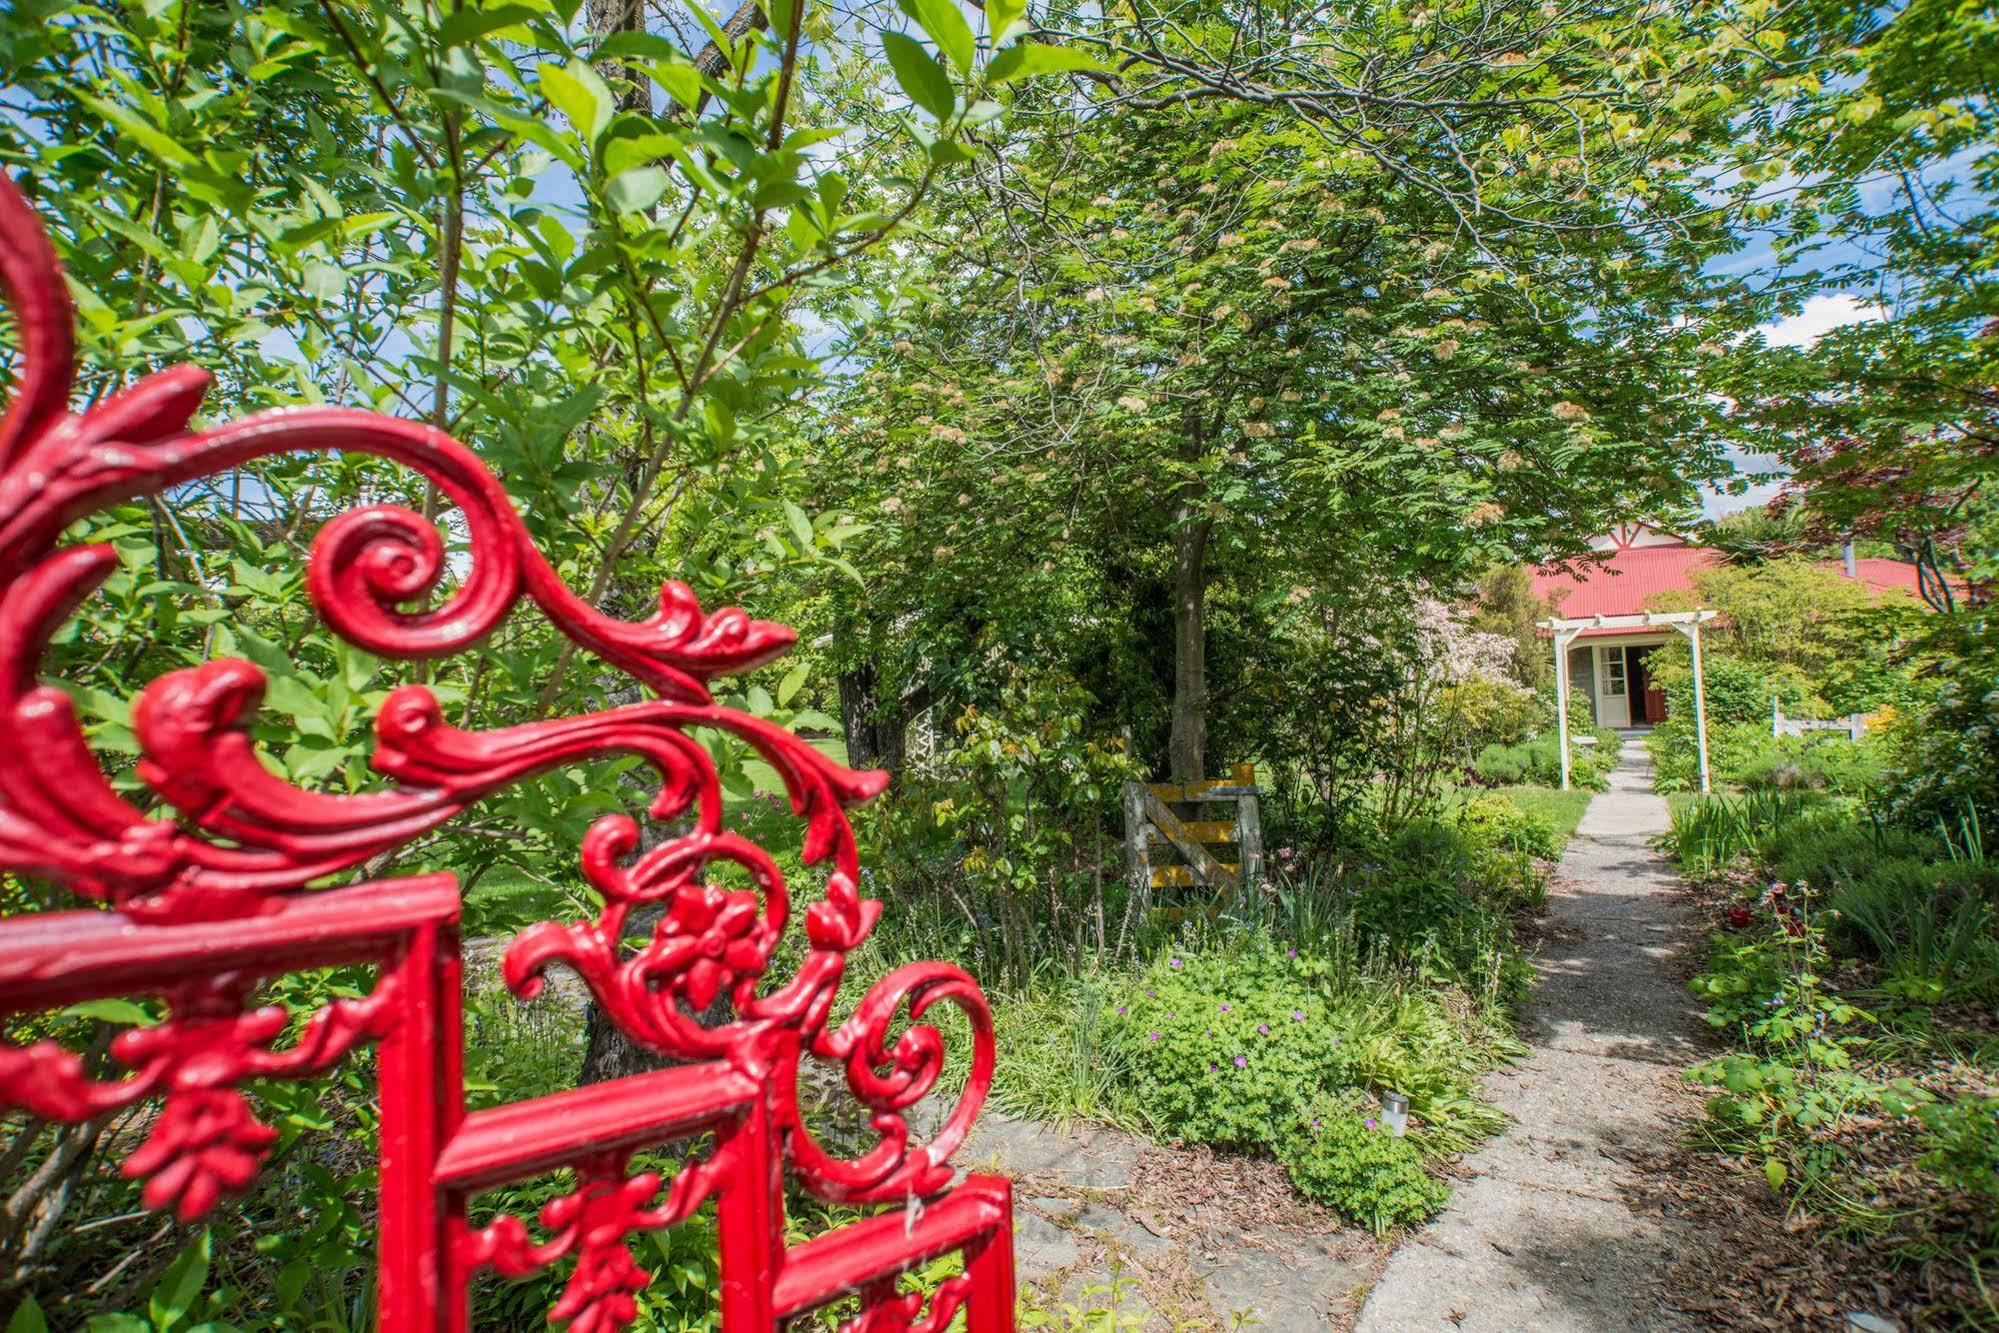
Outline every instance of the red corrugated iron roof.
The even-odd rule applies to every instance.
[[[1557,615],[1564,618],[1637,614],[1652,608],[1647,605],[1654,596],[1670,592],[1693,593],[1692,574],[1720,562],[1717,551],[1689,545],[1628,547],[1617,551],[1601,563],[1580,564],[1573,573],[1542,566],[1532,574],[1535,594],[1555,601]],[[1888,558],[1865,558],[1855,561],[1859,580],[1875,592],[1892,590],[1918,595],[1917,572],[1913,564]],[[1584,635],[1632,632],[1616,630],[1591,630]],[[1823,562],[1828,569],[1843,570],[1842,562]]]
[[[1678,591],[1692,593],[1692,572],[1718,563],[1716,551],[1692,546],[1651,546],[1622,548],[1602,563],[1580,563],[1573,573],[1541,567],[1533,573],[1535,594],[1554,601],[1557,615],[1566,618],[1639,613],[1648,609],[1647,601],[1658,594]]]

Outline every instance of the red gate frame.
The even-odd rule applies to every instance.
[[[945,963],[907,965],[876,983],[839,1027],[826,1026],[848,953],[868,936],[882,905],[860,896],[858,854],[844,810],[880,792],[887,775],[847,770],[789,732],[712,702],[706,681],[780,657],[794,633],[731,608],[707,615],[685,584],[666,584],[657,615],[636,624],[610,620],[572,594],[538,551],[501,485],[468,449],[433,428],[353,409],[286,409],[189,432],[208,375],[183,365],[73,414],[73,317],[57,258],[29,205],[0,174],[0,282],[17,317],[21,369],[0,432],[0,868],[52,880],[111,907],[0,920],[0,1014],[111,996],[158,995],[169,1016],[116,1036],[109,1054],[128,1076],[104,1082],[60,1044],[0,1045],[0,1107],[74,1123],[158,1096],[147,1140],[121,1164],[150,1206],[193,1220],[251,1184],[274,1137],[238,1089],[242,1081],[317,1074],[360,1044],[377,1043],[382,1114],[379,1309],[385,1330],[464,1330],[476,1273],[521,1277],[573,1256],[576,1265],[549,1318],[582,1333],[625,1328],[647,1279],[628,1242],[717,1200],[723,1325],[731,1333],[756,1333],[855,1293],[861,1302],[850,1333],[943,1329],[962,1307],[971,1333],[1009,1333],[1015,1314],[1010,1182],[997,1176],[955,1177],[951,1164],[989,1089],[995,1054],[989,1009],[971,976]],[[525,597],[572,641],[651,687],[652,701],[485,733],[453,728],[426,686],[395,690],[377,718],[374,766],[392,780],[385,790],[336,797],[288,785],[261,766],[248,728],[266,679],[251,662],[221,658],[150,682],[132,709],[142,778],[179,818],[148,818],[104,778],[64,691],[40,681],[50,638],[117,564],[109,545],[57,546],[69,525],[99,509],[282,452],[352,450],[394,459],[429,478],[464,516],[472,566],[438,607],[398,610],[440,585],[446,558],[437,526],[404,507],[377,505],[334,516],[313,541],[306,587],[323,621],[351,643],[384,657],[431,659],[471,648]],[[461,1083],[459,891],[452,875],[426,875],[324,890],[305,887],[417,839],[482,797],[542,771],[615,753],[640,755],[662,778],[651,815],[691,827],[645,852],[633,818],[605,815],[583,838],[580,869],[605,902],[597,920],[531,925],[506,950],[503,975],[516,995],[534,996],[550,963],[570,966],[629,1040],[680,1065],[466,1114]],[[786,879],[763,849],[725,829],[714,763],[687,727],[733,732],[777,770],[805,827],[804,862],[829,865],[825,897],[804,912],[808,950],[794,978],[765,987],[764,970],[790,916]],[[856,1160],[832,1157],[802,1122],[797,1084],[803,1056],[841,1064],[880,1141]],[[285,1045],[286,1010],[244,1007],[261,980],[306,968],[361,962],[378,969],[371,993],[320,1008]],[[904,1112],[934,1088],[944,1062],[944,1036],[921,1019],[942,1000],[970,1019],[970,1081],[931,1143],[913,1148]],[[540,1210],[541,1239],[511,1214],[471,1229],[465,1203],[481,1190],[569,1167],[577,1186]],[[786,1166],[801,1184],[831,1202],[905,1205],[787,1248],[782,1188]],[[713,1145],[669,1180],[628,1170],[635,1150],[707,1134]],[[899,1290],[898,1276],[955,1251],[966,1269],[929,1292]],[[663,909],[643,947],[624,947],[626,917],[641,904]],[[717,860],[747,869],[758,890],[726,890],[703,881]],[[722,995],[734,1017],[711,1028],[694,1019]]]

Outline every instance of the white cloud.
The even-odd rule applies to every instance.
[[[1807,300],[1799,313],[1760,327],[1768,345],[1809,349],[1826,333],[1850,324],[1881,319],[1888,314],[1884,308],[1850,293],[1841,292],[1813,296]]]

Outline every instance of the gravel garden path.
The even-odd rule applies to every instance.
[[[1657,1164],[1667,1159],[1693,1104],[1678,1075],[1704,1051],[1705,1024],[1684,983],[1682,953],[1698,940],[1698,930],[1682,916],[1675,874],[1647,840],[1668,827],[1667,802],[1652,792],[1650,756],[1636,740],[1626,746],[1608,791],[1594,798],[1559,867],[1548,898],[1549,931],[1536,962],[1543,975],[1528,1020],[1532,1057],[1489,1078],[1487,1092],[1517,1123],[1464,1164],[1476,1177],[1458,1187],[1446,1212],[1396,1251],[1373,1288],[1356,1326],[1364,1333],[1393,1330],[1674,1329],[1698,1325],[1673,1307],[1672,1278],[1720,1257],[1702,1253],[1713,1242],[1655,1187]]]

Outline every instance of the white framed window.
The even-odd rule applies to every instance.
[[[1626,649],[1622,645],[1604,648],[1604,694],[1608,697],[1623,697],[1627,691],[1627,672]]]

